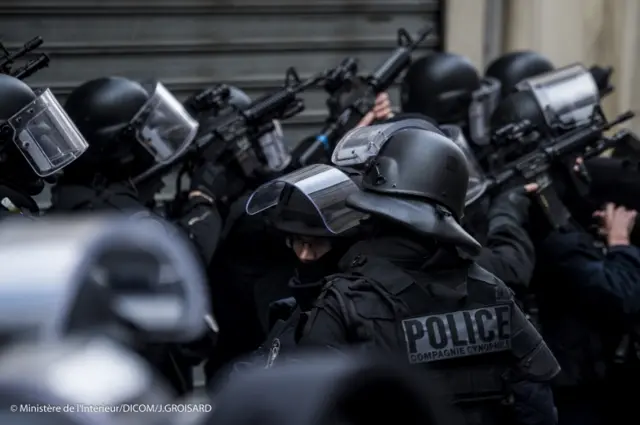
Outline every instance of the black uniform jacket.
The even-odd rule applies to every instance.
[[[61,184],[54,187],[52,191],[52,212],[91,211],[115,211],[138,212],[149,212],[148,208],[140,199],[137,193],[130,186],[123,184],[113,184],[105,188],[98,189],[82,185]],[[204,263],[207,264],[213,256],[218,245],[222,228],[222,220],[215,206],[213,206],[196,198],[188,201],[183,207],[179,218],[174,221],[186,234],[194,244]]]
[[[448,254],[432,257],[417,243],[394,237],[372,239],[355,244],[339,263],[343,274],[328,277],[324,293],[316,302],[316,308],[309,314],[298,342],[299,348],[326,347],[341,350],[354,344],[364,349],[373,348],[396,351],[408,344],[406,326],[403,338],[397,323],[399,304],[383,290],[374,290],[358,279],[361,270],[366,275],[364,263],[388,264],[422,287],[426,276],[449,276],[448,270],[455,270],[460,261]],[[495,352],[496,360],[490,368],[503,368],[513,370],[515,402],[519,423],[536,424],[554,424],[556,420],[554,405],[547,382],[559,372],[559,365],[539,334],[515,303],[511,292],[499,279],[475,265],[471,265],[469,277],[469,282],[480,279],[479,285],[486,281],[487,291],[459,286],[453,291],[448,287],[426,283],[422,290],[439,305],[446,304],[450,307],[463,302],[472,306],[509,304],[511,337],[509,353],[511,357],[501,357],[505,352]],[[476,360],[485,357],[467,354],[447,348],[441,354],[439,350],[422,353],[431,361],[431,356],[462,356],[460,361],[469,371],[476,370],[478,374],[476,378],[453,379],[452,385],[467,395],[474,392],[491,394],[489,387],[502,388],[501,384],[488,384],[491,378],[481,379],[480,374],[488,374],[486,365],[476,369]],[[430,311],[414,311],[418,306],[408,300],[414,298],[398,295],[414,314],[420,313],[424,316],[442,313]],[[495,374],[498,380],[511,373],[504,371]],[[398,282],[398,274],[390,269],[390,275],[397,276],[391,280]],[[474,348],[469,345],[466,350],[472,354]],[[421,353],[418,349],[416,358],[419,363]],[[470,382],[476,382],[469,388],[463,388]],[[437,360],[428,365],[441,365]],[[379,275],[380,282],[384,282],[384,277]],[[409,361],[416,361],[410,354]],[[435,342],[429,339],[433,348]],[[459,269],[466,274],[465,268]]]

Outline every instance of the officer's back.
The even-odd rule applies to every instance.
[[[514,423],[512,416],[520,408],[532,411],[534,416],[517,415],[516,423],[555,423],[554,409],[548,386],[535,384],[525,386],[528,381],[547,381],[557,374],[559,366],[540,336],[513,301],[512,293],[500,280],[473,262],[481,247],[459,224],[464,206],[468,180],[464,156],[458,147],[438,130],[424,121],[410,120],[355,130],[346,136],[334,151],[333,160],[336,165],[364,165],[363,190],[348,197],[346,204],[357,210],[370,214],[375,237],[355,244],[340,262],[341,274],[327,277],[323,293],[304,323],[300,325],[300,346],[332,346],[357,345],[403,353],[410,363],[429,367],[444,375],[458,403],[463,409],[469,423]],[[531,397],[533,392],[546,394],[538,401]],[[527,392],[525,399],[516,399]]]

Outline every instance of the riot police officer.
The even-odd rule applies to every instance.
[[[505,97],[514,91],[518,83],[528,78],[554,70],[554,66],[548,59],[536,52],[530,51],[516,51],[502,55],[491,62],[486,69],[485,76],[500,81],[501,87],[501,97]]]
[[[154,195],[162,186],[162,181],[152,181],[142,185],[133,185],[130,180],[157,163],[169,162],[189,148],[197,133],[198,123],[186,111],[177,99],[159,82],[143,84],[121,77],[106,77],[89,81],[76,88],[68,97],[65,108],[89,143],[89,148],[84,156],[69,168],[52,192],[53,211],[66,213],[86,211],[113,210],[149,215],[154,202]],[[210,261],[218,245],[222,224],[216,203],[219,182],[214,178],[216,169],[206,162],[193,172],[187,201],[173,219],[192,241],[204,264]],[[179,393],[189,392],[192,387],[191,361],[199,361],[208,355],[211,343],[205,338],[200,349],[205,350],[194,359],[186,359],[184,350],[177,351],[172,347],[150,347],[146,356],[165,376]]]
[[[295,275],[288,281],[288,289],[293,297],[273,302],[268,315],[270,331],[265,343],[263,365],[271,366],[282,352],[291,351],[296,345],[296,331],[299,327],[303,313],[308,312],[321,291],[323,277],[338,271],[338,261],[353,243],[364,236],[367,227],[360,224],[366,215],[345,206],[348,195],[358,191],[357,182],[360,176],[353,170],[341,170],[325,164],[315,164],[303,168],[267,183],[256,190],[248,200],[246,208],[248,215],[262,214],[270,225],[285,235],[287,244],[295,254],[298,260],[295,269]],[[322,182],[320,191],[315,182]]]
[[[598,67],[587,68],[581,64],[573,64],[548,73],[525,79],[517,85],[516,90],[501,101],[492,117],[492,126],[497,129],[512,125],[528,127],[521,136],[500,145],[500,149],[490,156],[491,167],[498,169],[535,149],[542,143],[548,143],[573,131],[590,126],[597,122],[607,122],[601,107],[602,94],[608,90],[608,80],[602,77]],[[570,171],[572,164],[552,167],[553,181],[560,196],[577,221],[587,226],[591,221],[591,212],[586,197],[589,179],[586,170],[578,175]],[[570,97],[559,98],[555,93],[569,93]],[[603,178],[601,173],[595,177]]]
[[[545,383],[559,372],[558,364],[540,336],[513,300],[512,293],[499,279],[476,264],[473,259],[480,251],[480,245],[459,224],[463,212],[468,183],[468,174],[464,155],[456,144],[428,123],[416,120],[386,124],[353,130],[337,146],[332,157],[334,164],[341,166],[365,165],[362,190],[347,197],[347,205],[371,216],[374,236],[354,244],[339,262],[341,274],[325,277],[323,291],[307,319],[299,343],[301,347],[331,347],[335,349],[352,345],[402,353],[411,364],[429,366],[444,376],[469,423],[514,423],[505,416],[515,413],[506,407],[515,401],[537,412],[538,419],[518,417],[517,422],[555,424],[555,414],[549,388]],[[538,399],[518,399],[525,393],[546,394]],[[537,389],[522,391],[524,382]],[[507,386],[514,391],[513,397],[504,390]]]
[[[326,266],[335,262],[333,256],[338,255],[339,249],[332,250],[332,254],[322,259],[302,265],[287,245],[285,235],[260,215],[245,214],[245,207],[249,198],[249,193],[231,205],[225,224],[224,241],[209,268],[215,310],[222,329],[216,350],[206,368],[208,376],[212,376],[224,365],[240,356],[252,353],[264,342],[268,332],[267,314],[269,305],[273,302],[290,296],[290,291],[286,284],[296,270],[307,281],[312,281],[326,270]],[[378,97],[375,107],[359,124],[366,125],[375,119],[385,119],[391,112],[387,94]],[[241,108],[247,106],[247,97],[232,89],[231,101]],[[300,164],[295,158],[287,167],[281,170],[280,174],[290,171]],[[278,178],[277,170],[271,173],[262,173],[262,178]],[[255,178],[254,183],[266,183]],[[244,185],[248,190],[252,185]]]
[[[162,181],[158,180],[144,185],[133,185],[130,180],[158,162],[169,162],[186,150],[194,139],[199,125],[164,86],[159,81],[145,85],[121,77],[106,77],[89,81],[76,88],[68,97],[65,108],[89,143],[90,147],[80,161],[69,167],[52,192],[53,211],[120,210],[143,210],[154,207],[154,196],[162,186]],[[205,164],[193,173],[188,201],[176,220],[195,244],[205,263],[212,257],[217,245],[222,225],[216,206],[216,182],[210,179],[211,170]]]
[[[83,154],[89,146],[62,108],[50,90],[35,91],[22,81],[9,75],[0,74],[0,161],[2,165],[0,175],[0,211],[20,213],[30,215],[38,212],[37,204],[31,197],[40,193],[45,188],[45,181],[54,182],[57,174]]]
[[[490,142],[489,121],[500,95],[500,81],[490,77],[482,79],[475,67],[467,58],[453,53],[434,53],[414,61],[405,74],[401,87],[401,104],[403,112],[423,114],[434,119],[440,124],[452,124],[461,126],[482,166],[484,148]]]

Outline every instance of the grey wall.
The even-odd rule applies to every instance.
[[[441,0],[180,0],[0,0],[0,39],[12,48],[39,34],[45,39],[44,51],[50,52],[52,66],[30,78],[30,84],[49,86],[63,99],[74,87],[87,80],[106,75],[120,75],[136,79],[159,79],[181,98],[209,84],[221,82],[237,85],[254,97],[282,84],[286,67],[295,66],[303,77],[335,65],[348,55],[360,58],[361,70],[369,71],[385,59],[394,47],[397,28],[405,27],[414,34],[425,22],[433,22],[437,29],[421,49],[441,48]],[[319,128],[325,116],[324,102],[326,97],[320,90],[304,94],[307,107],[303,114],[286,122],[285,130],[293,144]],[[391,97],[397,100],[397,89],[393,88]]]

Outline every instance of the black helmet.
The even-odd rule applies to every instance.
[[[2,180],[32,195],[39,193],[45,187],[42,179],[53,175],[67,166],[82,154],[87,148],[87,144],[49,89],[34,91],[22,81],[9,75],[0,74],[0,159],[2,171]]]
[[[467,189],[466,201],[465,202],[467,207],[481,199],[486,192],[490,184],[479,164],[461,128],[453,125],[443,125],[439,127],[446,137],[455,142],[457,146],[461,149],[465,157],[469,177],[469,181]]]
[[[361,191],[348,196],[346,204],[354,209],[399,223],[421,234],[431,236],[442,242],[454,245],[471,255],[476,255],[481,247],[459,224],[465,205],[469,176],[465,155],[459,147],[439,130],[423,120],[408,120],[398,122],[353,129],[339,142],[332,156],[333,163],[339,166],[361,164],[365,166]]]
[[[65,178],[84,181],[101,174],[108,181],[122,181],[141,173],[157,162],[169,162],[184,150],[194,140],[198,125],[177,100],[161,83],[155,82],[146,85],[121,77],[105,77],[89,81],[76,88],[68,97],[65,106],[67,111],[91,146],[86,155],[65,173]]]
[[[592,122],[594,115],[598,114],[600,102],[599,87],[590,70],[579,64],[574,64],[530,78],[524,80],[517,84],[516,91],[507,96],[499,105],[492,118],[492,127],[496,129],[509,124],[517,123],[527,120],[533,125],[538,133],[543,136],[556,136],[572,129]]]
[[[324,164],[314,164],[280,177],[259,187],[250,197],[246,205],[246,212],[250,215],[266,212],[269,223],[279,230],[288,233],[302,236],[325,237],[351,237],[360,223],[367,215],[346,207],[345,202],[348,196],[358,191],[358,172],[351,175],[348,171]]]
[[[485,75],[492,78],[499,80],[501,84],[501,94],[503,98],[515,90],[517,84],[528,78],[542,74],[553,70],[554,66],[547,58],[533,51],[518,51],[508,53],[501,56],[490,63],[486,70]]]
[[[435,53],[419,59],[413,62],[404,77],[401,88],[401,100],[403,112],[412,113],[421,113],[434,119],[441,124],[454,124],[462,126],[468,133],[474,143],[481,145],[487,144],[489,140],[488,122],[498,100],[500,89],[498,80],[492,79],[481,79],[476,69],[468,59],[462,56],[450,53]]]

